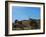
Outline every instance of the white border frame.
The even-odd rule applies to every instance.
[[[38,5],[40,4],[36,5],[38,4],[29,4],[17,3],[10,3],[8,7],[9,13],[9,19],[8,23],[9,21],[8,28],[9,26],[8,30],[9,28],[9,34],[21,34],[32,33],[42,33],[43,31],[43,5],[42,4]],[[41,19],[40,17],[41,21],[41,28],[38,30],[24,30],[16,31],[18,30],[12,31],[12,6],[19,6],[23,7],[21,6],[26,7],[40,7],[41,9],[41,14],[40,12],[41,15]]]

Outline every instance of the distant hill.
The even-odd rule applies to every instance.
[[[39,29],[40,27],[40,19],[34,19],[30,18],[29,20],[20,20],[22,21],[15,20],[15,22],[13,24],[13,28],[20,27],[21,28],[28,27],[32,27],[32,30],[34,28],[35,29]]]

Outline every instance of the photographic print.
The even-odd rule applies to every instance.
[[[44,34],[45,32],[45,4],[43,3],[31,2],[24,2],[20,1],[22,2],[18,1],[11,1],[13,2],[9,1],[6,1],[5,4],[5,11],[6,9],[5,13],[6,11],[5,16],[6,19],[5,24],[6,24],[5,27],[5,35],[26,35],[39,34]]]
[[[12,21],[13,23],[12,24],[13,28],[11,29],[16,30],[27,30],[36,29],[40,29],[40,8],[38,7],[25,7],[17,6],[13,6],[12,9]]]

